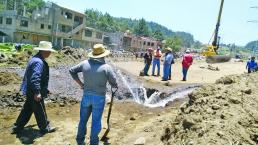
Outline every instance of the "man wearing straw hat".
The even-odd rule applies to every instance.
[[[42,41],[39,43],[39,47],[34,48],[34,50],[38,50],[39,51],[36,55],[32,57],[28,63],[26,70],[21,87],[21,91],[25,94],[26,94],[26,100],[20,113],[12,129],[12,134],[15,134],[20,132],[28,122],[29,121],[32,114],[33,112],[36,119],[38,127],[39,127],[41,133],[43,134],[52,132],[56,130],[55,128],[51,128],[48,121],[44,103],[44,98],[47,97],[48,92],[49,72],[49,68],[48,63],[44,60],[50,56],[51,52],[55,52],[55,51],[52,47],[52,42]]]
[[[76,138],[77,144],[85,144],[85,138],[88,119],[92,113],[92,122],[90,140],[91,145],[99,145],[99,139],[98,135],[101,130],[101,121],[102,115],[104,108],[105,103],[106,87],[107,81],[113,88],[117,88],[117,84],[115,75],[111,66],[105,63],[104,57],[111,53],[105,48],[103,44],[95,44],[92,52],[88,54],[90,60],[86,60],[71,68],[70,69],[70,73],[73,78],[83,90],[83,96],[81,101],[80,112],[80,120],[77,134]],[[83,76],[83,82],[78,78],[78,73],[82,72]]]
[[[171,48],[167,47],[166,49],[165,47],[166,55],[165,53],[165,58],[163,68],[163,74],[162,81],[167,81],[169,78],[171,63],[173,59],[172,50]]]

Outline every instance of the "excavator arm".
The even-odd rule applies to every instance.
[[[207,50],[203,51],[202,55],[206,56],[206,62],[210,63],[225,62],[229,61],[230,59],[230,57],[228,56],[224,56],[218,55],[217,49],[218,51],[219,47],[219,39],[220,37],[218,35],[220,24],[221,18],[224,2],[224,0],[221,0],[220,8],[219,13],[217,20],[217,21],[214,33],[213,38],[212,44],[207,46]]]

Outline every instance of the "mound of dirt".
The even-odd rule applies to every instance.
[[[73,48],[69,46],[67,46],[63,47],[60,51],[60,53],[65,55],[66,56],[70,56],[75,59],[82,59],[83,56],[86,56],[85,50],[76,48]]]
[[[180,110],[175,120],[169,122],[170,126],[166,126],[164,133],[161,138],[164,144],[174,144],[197,145],[215,144],[219,145],[226,144],[242,145],[243,144],[256,145],[258,142],[258,89],[258,83],[257,81],[258,77],[257,73],[249,75],[245,74],[240,76],[230,76],[221,78],[213,85],[207,85],[189,94],[189,101],[181,105]]]
[[[21,79],[21,78],[18,74],[9,72],[0,72],[0,86],[11,84],[12,84],[16,83],[14,84],[20,83]]]

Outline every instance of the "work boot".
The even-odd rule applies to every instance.
[[[19,134],[23,129],[24,128],[18,127],[14,125],[11,129],[11,134]]]

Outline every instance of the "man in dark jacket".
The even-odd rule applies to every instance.
[[[26,100],[20,113],[12,129],[12,134],[15,134],[20,132],[28,122],[33,112],[36,119],[38,127],[39,127],[40,131],[42,134],[49,133],[55,131],[55,129],[54,128],[50,128],[45,109],[44,100],[45,96],[46,98],[48,93],[49,71],[49,67],[45,59],[49,57],[51,53],[56,51],[52,48],[52,42],[42,41],[39,43],[39,47],[34,48],[34,50],[38,50],[39,52],[34,56],[32,58],[28,63],[22,84],[21,89],[24,95],[25,93],[26,95]]]
[[[145,67],[144,68],[144,74],[145,76],[149,76],[148,73],[148,71],[150,67],[152,60],[152,48],[148,48],[147,51],[144,56]]]

